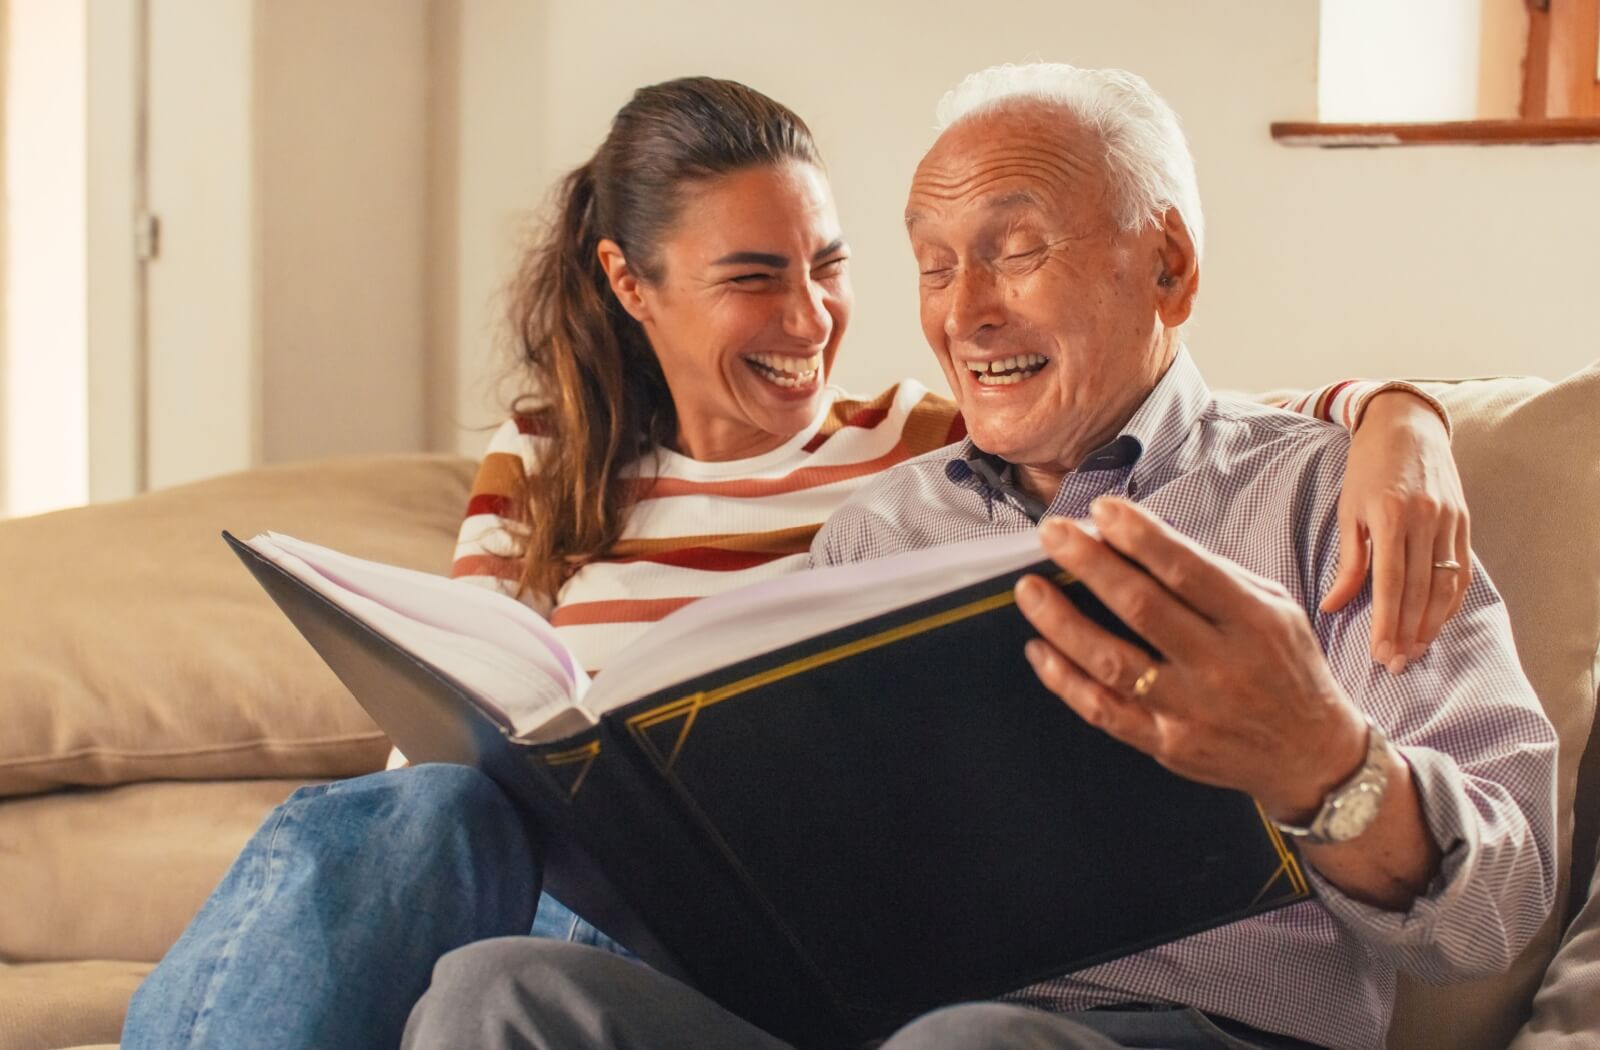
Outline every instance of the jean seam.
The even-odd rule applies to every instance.
[[[258,867],[248,891],[252,906],[243,910],[226,931],[223,949],[218,952],[207,981],[205,994],[196,1010],[189,1038],[190,1045],[203,1034],[215,1007],[221,979],[236,956],[236,947],[246,926],[258,913],[266,898],[256,899],[269,885],[279,836],[289,818],[291,805],[297,802],[292,796],[279,809],[264,851],[264,856]]]

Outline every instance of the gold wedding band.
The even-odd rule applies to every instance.
[[[1153,687],[1159,674],[1158,667],[1154,663],[1137,677],[1132,686],[1132,691],[1135,696],[1142,697],[1148,694]]]
[[[1437,570],[1456,572],[1460,570],[1462,566],[1459,562],[1447,559],[1433,562],[1433,568]]]

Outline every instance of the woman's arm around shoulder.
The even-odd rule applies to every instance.
[[[1401,381],[1342,380],[1284,403],[1280,407],[1342,425],[1353,432],[1340,509],[1340,571],[1321,608],[1331,612],[1345,606],[1360,593],[1370,568],[1373,577],[1371,655],[1396,675],[1425,651],[1447,619],[1458,611],[1470,580],[1469,517],[1450,443],[1449,415],[1439,401],[1415,385]]]

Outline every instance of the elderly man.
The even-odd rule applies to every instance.
[[[1191,779],[1248,792],[1283,830],[1299,839],[1318,898],[1015,992],[1003,1002],[948,1006],[891,1036],[887,1047],[1381,1047],[1399,971],[1442,982],[1504,969],[1548,914],[1554,892],[1554,735],[1517,664],[1504,607],[1481,571],[1429,654],[1395,677],[1368,656],[1371,607],[1365,598],[1333,614],[1316,606],[1338,572],[1337,498],[1348,444],[1345,431],[1293,415],[1213,398],[1178,337],[1199,289],[1200,212],[1192,162],[1172,111],[1135,75],[1038,65],[970,76],[940,106],[946,128],[915,173],[905,218],[921,276],[921,323],[967,419],[969,440],[890,470],[828,521],[813,547],[814,561],[833,564],[1038,526],[1046,551],[1164,654],[1159,663],[1092,624],[1041,579],[1024,579],[1016,600],[1040,633],[1025,653],[1041,680],[1085,720]],[[516,1031],[515,1046],[781,1046],[688,988],[639,966],[571,945],[528,943],[464,949],[496,953],[491,965],[533,963],[514,1012],[475,1031]],[[436,984],[413,1015],[409,1045],[449,1044],[473,989]],[[1440,572],[1457,572],[1466,552],[1434,550]]]
[[[915,173],[906,219],[921,275],[921,323],[969,422],[969,441],[894,469],[830,519],[813,550],[828,564],[1028,527],[1041,508],[1045,549],[1166,656],[1159,664],[1092,625],[1038,578],[1018,586],[1017,601],[1042,635],[1026,652],[1041,680],[1087,721],[1192,779],[1244,791],[1301,844],[1321,899],[1027,989],[1016,1000],[1062,1012],[1135,1001],[1174,1002],[1325,1047],[1380,1047],[1399,970],[1437,982],[1504,970],[1546,916],[1552,901],[1554,736],[1517,664],[1504,607],[1481,572],[1430,654],[1399,677],[1383,675],[1362,644],[1371,613],[1365,601],[1330,615],[1315,605],[1337,566],[1336,496],[1348,443],[1336,429],[1212,397],[1178,338],[1199,287],[1200,213],[1191,160],[1172,112],[1139,78],[1121,72],[1035,67],[989,71],[970,78],[943,103],[948,127]],[[982,1010],[974,1024],[987,1030],[1005,1020],[1030,1031],[1036,1015]],[[1433,554],[1446,572],[1459,555],[1445,548]],[[950,1044],[975,1045],[965,1028]],[[1073,521],[1090,517],[1098,537]]]

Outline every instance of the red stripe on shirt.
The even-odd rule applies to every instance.
[[[513,501],[509,496],[491,492],[474,494],[469,501],[466,512],[467,517],[483,514],[488,514],[503,518],[510,518],[513,507]]]
[[[521,580],[522,566],[521,559],[504,557],[487,554],[469,554],[456,559],[452,565],[451,574],[452,578],[468,577],[492,577],[512,581]]]
[[[1313,415],[1317,418],[1328,422],[1335,422],[1332,413],[1332,407],[1339,394],[1358,380],[1345,380],[1329,386],[1319,400]]]
[[[541,414],[518,413],[512,416],[519,434],[534,436],[546,436],[550,429],[546,418]]]
[[[642,600],[623,599],[573,603],[556,606],[549,621],[554,627],[631,622],[653,622],[699,599],[693,596]]]
[[[793,552],[771,552],[740,550],[728,550],[711,547],[697,546],[624,558],[607,558],[602,560],[611,564],[642,562],[713,572],[737,571],[758,566],[779,559],[793,556]]]
[[[807,442],[803,450],[807,452],[814,452],[841,430],[847,427],[870,429],[881,423],[888,415],[887,409],[878,407],[865,407],[853,413],[841,423],[836,430],[820,432]]]

